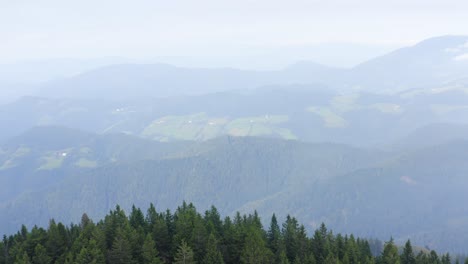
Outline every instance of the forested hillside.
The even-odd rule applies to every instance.
[[[24,226],[14,236],[5,236],[0,244],[0,264],[16,263],[21,264],[31,263],[35,264],[66,263],[86,264],[95,263],[123,264],[140,263],[148,264],[165,263],[182,263],[186,264],[197,263],[212,264],[233,263],[262,263],[344,264],[353,263],[372,264],[448,264],[455,259],[448,254],[438,254],[434,251],[413,248],[409,239],[400,250],[391,238],[385,245],[375,240],[368,240],[350,235],[335,234],[323,224],[309,236],[304,226],[295,218],[288,215],[283,223],[273,214],[269,225],[264,227],[257,213],[242,215],[238,213],[233,217],[222,218],[217,209],[213,206],[203,213],[198,212],[194,206],[185,202],[173,212],[168,210],[158,212],[152,203],[145,214],[140,209],[134,206],[128,216],[118,205],[96,224],[84,213],[80,223],[67,226],[51,219],[48,228],[33,227],[30,231]]]
[[[202,142],[182,142],[162,143],[125,135],[99,135],[58,127],[42,127],[33,129],[3,145],[0,155],[0,196],[3,201],[0,205],[0,233],[12,234],[24,224],[29,228],[35,225],[46,227],[50,218],[66,223],[77,220],[84,211],[92,219],[99,219],[117,203],[126,211],[134,204],[140,208],[152,202],[159,208],[174,208],[184,200],[194,201],[203,211],[216,203],[223,215],[231,215],[238,211],[246,213],[256,210],[264,220],[276,212],[278,216],[295,215],[310,232],[324,222],[336,231],[360,236],[387,239],[392,235],[398,244],[409,238],[417,244],[441,251],[466,252],[464,242],[468,237],[468,227],[464,219],[468,212],[465,206],[453,207],[446,204],[456,204],[467,199],[468,145],[466,140],[450,141],[429,147],[388,151],[365,149],[330,143],[310,143],[280,139],[249,137],[224,137]]]

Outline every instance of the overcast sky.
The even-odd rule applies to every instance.
[[[44,58],[93,58],[109,56],[117,56],[142,59],[160,57],[184,56],[214,58],[221,57],[243,57],[274,54],[281,50],[286,51],[282,56],[298,58],[312,59],[323,63],[348,65],[357,60],[399,47],[409,45],[426,38],[449,34],[468,35],[468,1],[464,0],[306,0],[186,0],[28,0],[0,0],[0,62]],[[345,53],[353,53],[357,53],[346,58]]]

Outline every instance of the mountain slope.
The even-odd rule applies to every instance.
[[[84,170],[122,161],[133,161],[147,159],[161,159],[187,147],[185,142],[180,142],[171,144],[149,141],[121,134],[116,134],[101,136],[77,130],[60,127],[36,127],[10,140],[0,147],[0,200],[5,201],[11,199],[26,191],[41,190],[50,185],[55,184],[72,172]]]
[[[2,215],[9,216],[2,219],[2,233],[20,223],[32,224],[29,219],[34,219],[35,223],[45,224],[50,216],[60,217],[60,220],[70,221],[80,216],[68,214],[66,208],[75,207],[75,214],[85,211],[94,217],[99,217],[117,203],[128,208],[132,203],[141,204],[152,202],[161,206],[171,208],[184,199],[195,201],[205,209],[215,202],[223,206],[219,209],[226,213],[231,213],[249,201],[261,199],[289,187],[311,184],[320,178],[328,178],[374,162],[378,157],[376,153],[336,144],[307,144],[299,142],[273,139],[225,137],[201,143],[190,144],[177,149],[177,144],[170,149],[169,154],[162,150],[153,149],[159,146],[170,146],[174,144],[149,143],[135,152],[128,146],[119,146],[119,140],[106,147],[100,146],[102,139],[96,141],[95,145],[80,145],[79,149],[69,147],[67,156],[62,158],[60,167],[48,167],[48,175],[58,175],[55,182],[38,186],[36,192],[26,186],[21,194],[11,195],[1,207]],[[22,158],[28,162],[22,164],[18,159],[15,169],[24,167],[26,178],[21,182],[26,182],[36,179],[43,173],[31,160],[43,161],[43,158]],[[95,166],[88,167],[78,166],[76,162],[84,158],[95,162]],[[8,175],[14,168],[5,169],[2,177],[8,181]],[[90,155],[81,154],[83,146],[87,146]],[[116,150],[128,150],[125,157],[119,154]],[[105,139],[110,136],[100,136]]]
[[[446,251],[465,252],[464,244],[456,237],[467,233],[466,216],[468,212],[468,207],[463,203],[468,197],[465,190],[468,186],[468,162],[468,141],[456,141],[413,151],[401,153],[383,162],[329,179],[324,180],[302,189],[291,189],[281,194],[246,205],[241,211],[256,208],[260,214],[268,215],[272,209],[293,209],[292,213],[316,228],[322,221],[342,232],[349,232],[383,239],[392,236],[402,243],[409,237],[419,244]],[[451,238],[458,239],[451,242]]]
[[[353,68],[347,75],[347,79],[351,85],[363,89],[373,91],[392,91],[392,92],[429,86],[439,85],[468,76],[468,59],[465,58],[468,53],[468,36],[443,36],[425,40],[411,47],[399,49],[388,54],[363,63]]]
[[[93,140],[85,140],[86,145],[79,140],[67,140],[71,144],[58,167],[50,166],[56,164],[52,162],[46,170],[34,161],[47,161],[48,150],[36,145],[27,152],[28,137],[37,140],[38,136],[25,136],[15,144],[19,148],[3,147],[3,157],[16,157],[16,166],[3,169],[2,180],[19,174],[14,169],[22,169],[26,177],[24,182],[36,182],[36,189],[24,187],[21,192],[4,198],[0,207],[2,232],[16,230],[21,223],[46,225],[50,216],[66,222],[77,221],[83,211],[94,217],[100,217],[117,204],[129,209],[133,203],[139,206],[152,202],[160,208],[173,208],[183,200],[195,201],[203,210],[214,203],[218,204],[221,213],[231,214],[238,210],[243,212],[256,209],[262,215],[268,216],[274,211],[295,215],[313,229],[323,222],[341,232],[351,232],[364,236],[372,236],[384,239],[392,236],[399,240],[414,238],[419,244],[442,250],[463,251],[460,244],[446,240],[459,230],[461,235],[468,227],[464,224],[468,209],[461,201],[468,199],[465,191],[468,186],[467,141],[457,141],[420,149],[393,153],[359,149],[337,144],[313,144],[296,141],[243,137],[224,137],[204,142],[180,143],[158,143],[125,136],[112,140],[113,135],[105,135]],[[76,162],[83,158],[88,160],[81,165],[96,161],[93,166],[80,166]],[[55,181],[45,182],[45,177],[54,177]],[[87,149],[84,154],[81,150],[85,145]]]

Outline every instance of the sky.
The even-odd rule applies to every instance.
[[[8,63],[30,59],[119,57],[143,60],[164,60],[204,66],[216,65],[264,67],[275,64],[284,64],[299,60],[313,60],[320,63],[336,66],[351,66],[359,62],[400,47],[411,45],[427,38],[443,35],[468,35],[468,1],[458,0],[299,0],[151,0],[0,0],[0,63]]]

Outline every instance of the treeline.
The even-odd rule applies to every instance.
[[[48,229],[34,227],[29,231],[24,225],[17,234],[8,237],[4,236],[0,246],[0,264],[19,263],[31,263],[38,264],[61,263],[96,264],[100,263],[119,264],[143,263],[147,264],[168,263],[296,263],[313,264],[317,263],[344,264],[354,263],[369,264],[447,264],[452,262],[449,254],[439,256],[435,251],[415,253],[409,240],[401,251],[392,240],[388,241],[377,256],[372,254],[371,246],[367,240],[339,234],[334,234],[323,225],[309,237],[304,226],[299,224],[295,218],[290,216],[280,225],[273,214],[269,227],[264,229],[257,213],[246,215],[236,214],[235,218],[226,217],[223,221],[215,206],[201,215],[193,205],[184,202],[173,214],[169,210],[159,213],[151,204],[145,215],[139,208],[133,207],[129,216],[118,206],[96,224],[84,214],[79,225],[66,226],[51,219]]]

